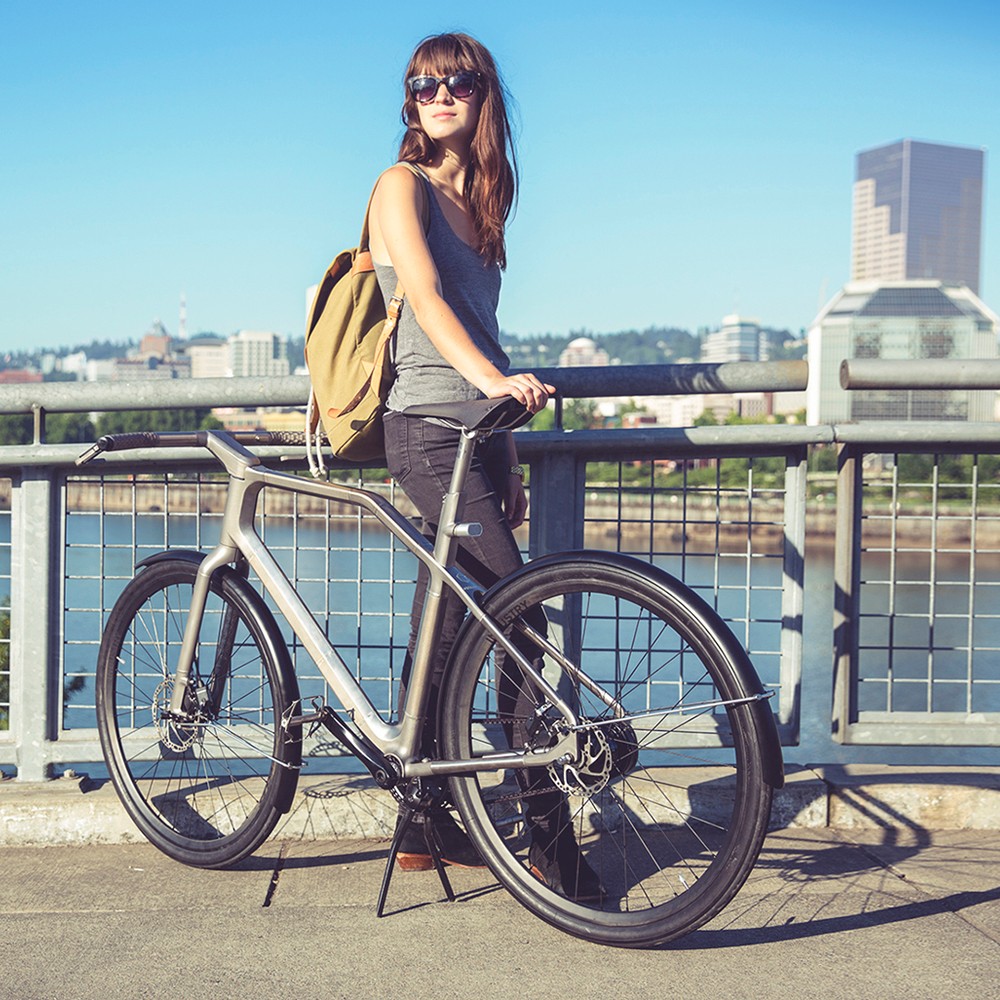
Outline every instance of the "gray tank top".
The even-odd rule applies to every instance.
[[[424,176],[425,191],[429,205],[428,245],[440,277],[443,298],[455,313],[480,351],[503,373],[509,369],[509,360],[499,344],[499,329],[497,315],[501,278],[499,265],[486,266],[480,255],[457,236],[444,216],[429,180]],[[467,381],[444,359],[418,324],[406,299],[396,331],[394,361],[396,374],[388,399],[389,410],[400,410],[416,404],[461,401],[482,398],[483,394]],[[387,303],[395,291],[397,280],[394,267],[375,263],[375,270],[384,299]]]

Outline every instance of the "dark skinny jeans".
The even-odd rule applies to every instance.
[[[465,487],[465,502],[459,518],[466,522],[479,522],[483,528],[481,536],[461,539],[455,561],[464,573],[486,589],[522,565],[522,558],[500,503],[509,473],[508,453],[503,434],[478,443]],[[389,472],[420,513],[423,533],[430,538],[436,529],[443,498],[449,487],[460,437],[460,432],[390,410],[384,417],[385,441]],[[440,682],[448,656],[465,615],[464,604],[451,592],[446,590],[437,648],[433,661],[431,697],[427,708],[425,752],[431,752],[437,718]],[[403,666],[400,705],[407,683],[429,576],[424,566],[419,564],[407,655]]]

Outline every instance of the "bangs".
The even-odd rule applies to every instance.
[[[420,44],[414,53],[407,71],[407,76],[427,75],[438,77],[465,70],[488,74],[488,68],[479,64],[474,52],[457,37],[452,35],[430,37]]]

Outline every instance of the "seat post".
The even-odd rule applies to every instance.
[[[448,565],[453,558],[457,538],[481,534],[481,525],[459,524],[464,504],[464,488],[473,457],[475,445],[483,433],[462,429],[449,489],[443,498],[435,542],[434,555],[442,563]]]

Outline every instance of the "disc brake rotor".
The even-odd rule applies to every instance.
[[[557,763],[547,766],[552,782],[565,793],[581,796],[592,795],[602,790],[607,784],[612,772],[613,757],[611,747],[607,738],[599,728],[582,732],[578,736],[578,753],[576,759],[567,763]]]

